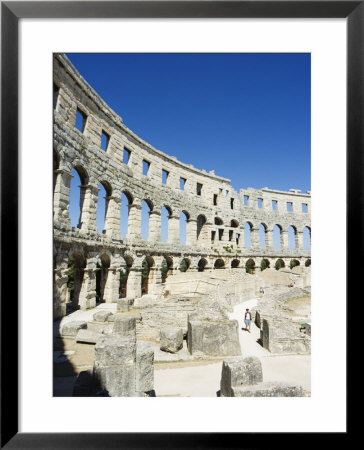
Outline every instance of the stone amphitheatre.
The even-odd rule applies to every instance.
[[[233,190],[230,180],[196,168],[154,148],[131,131],[82,77],[64,54],[55,54],[54,59],[54,210],[53,214],[54,234],[54,396],[310,396],[311,293],[310,252],[304,244],[303,232],[310,234],[310,192],[304,193],[296,189],[285,192],[266,188]],[[79,176],[79,224],[72,227],[69,212],[72,172]],[[96,221],[100,183],[106,192],[104,230],[99,233]],[[142,203],[147,204],[149,212],[148,239],[142,237]],[[168,210],[168,239],[165,243],[161,237],[161,208]],[[120,230],[122,199],[127,202],[127,235],[122,237]],[[251,308],[253,321],[250,333],[245,330],[244,315],[246,308]],[[186,218],[186,240],[180,241],[180,213]],[[279,249],[273,239],[274,228],[279,234]],[[294,234],[294,245],[289,245],[288,230]],[[250,246],[246,246],[245,232],[250,234]],[[76,116],[81,117],[81,126],[76,127]],[[259,231],[264,231],[264,246]]]

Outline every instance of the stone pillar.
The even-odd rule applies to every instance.
[[[127,283],[127,294],[128,298],[136,298],[141,297],[141,288],[142,268],[140,267],[131,267],[129,271],[129,273]]]
[[[104,198],[107,202],[107,209],[105,221],[105,225],[106,235],[112,237],[120,237],[120,216],[121,198],[116,196],[109,196]]]
[[[179,216],[170,215],[168,221],[168,243],[175,244],[180,244],[179,231]]]
[[[163,258],[164,257],[154,257],[154,262],[155,262],[154,266],[150,268],[149,277],[149,293],[152,294],[160,294],[162,291],[162,281],[161,266]]]
[[[189,219],[187,220],[186,231],[186,245],[195,245],[197,240],[197,220],[193,219]]]
[[[120,267],[111,267],[107,269],[107,279],[105,285],[103,297],[104,302],[109,303],[116,303],[119,297],[120,275]]]
[[[96,270],[97,272],[96,263],[96,257],[91,257],[87,260],[87,264],[85,269],[78,269],[83,271],[83,278],[78,299],[78,305],[81,310],[84,310],[92,308],[96,306]]]
[[[274,230],[267,229],[265,233],[266,243],[266,248],[269,249],[274,249],[273,231]]]
[[[96,216],[98,195],[99,188],[89,184],[89,185],[80,185],[81,193],[81,198],[80,202],[82,206],[82,211],[80,219],[80,227],[82,231],[93,231],[97,232]]]
[[[66,315],[66,305],[68,290],[67,291],[68,271],[68,257],[66,254],[62,254],[57,256],[54,269],[54,275],[53,298],[53,319],[55,320],[60,319]]]
[[[161,213],[158,211],[154,210],[150,212],[149,221],[149,238],[148,240],[152,242],[160,242],[161,240]]]
[[[281,234],[281,248],[283,249],[287,249],[289,248],[288,243],[288,232],[286,231],[282,231]]]
[[[300,245],[299,238],[299,232],[297,231],[295,231],[294,237],[295,247],[296,251],[298,249]]]
[[[53,212],[54,223],[54,227],[61,228],[71,230],[71,225],[69,215],[70,186],[70,182],[73,177],[70,173],[62,169],[55,170],[54,176],[56,177],[54,193],[53,202],[54,214]]]
[[[207,221],[206,222],[201,231],[200,238],[199,240],[201,245],[204,246],[210,246],[211,239],[211,235],[212,223]]]
[[[296,238],[296,249],[304,249],[303,236],[303,232],[301,231],[297,231]]]
[[[251,231],[251,247],[252,249],[256,249],[259,248],[259,228],[252,228]]]
[[[128,227],[128,232],[127,237],[133,239],[140,239],[141,237],[141,205],[133,204],[129,206]]]

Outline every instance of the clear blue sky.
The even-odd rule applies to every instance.
[[[287,190],[291,188],[310,190],[310,125],[311,117],[310,54],[72,54],[66,54],[86,80],[113,110],[122,117],[125,124],[139,136],[158,149],[200,169],[214,170],[217,175],[231,179],[232,186],[237,190],[248,187]]]
[[[297,188],[305,192],[310,189],[311,78],[310,54],[74,54],[66,54],[79,72],[113,110],[122,117],[125,124],[140,137],[158,149],[200,169],[215,170],[216,175],[231,179],[232,186],[237,190],[248,187],[287,190]],[[79,210],[77,196],[73,195],[69,210],[73,224],[77,225]],[[104,192],[101,188],[97,218],[98,228],[103,229]],[[71,185],[71,193],[76,190],[79,183],[76,176]],[[147,234],[145,227],[147,212],[143,211],[143,234]],[[162,236],[166,235],[166,224],[162,222]],[[126,204],[122,205],[122,216],[126,216]],[[121,223],[122,235],[126,234],[125,224]],[[185,240],[185,231],[180,234]]]

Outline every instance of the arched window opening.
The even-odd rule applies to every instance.
[[[179,231],[179,236],[181,245],[186,245],[187,241],[187,222],[189,218],[189,217],[185,211],[183,211],[180,213],[180,217],[179,224],[180,222]]]
[[[166,283],[165,282],[168,276],[172,273],[173,269],[173,259],[167,256],[162,260],[161,267],[161,273],[162,283]]]
[[[214,268],[217,269],[223,269],[225,266],[225,264],[223,260],[221,259],[217,259],[214,264]]]
[[[294,259],[290,261],[290,269],[294,269],[293,268],[300,265],[300,262],[296,259]]]
[[[239,222],[237,220],[233,219],[231,221],[231,227],[233,228],[237,228],[239,226]]]
[[[288,229],[288,246],[290,250],[294,250],[296,247],[296,237],[297,233],[295,227],[291,226],[289,226]]]
[[[311,250],[311,229],[307,226],[303,228],[303,242],[304,250]]]
[[[198,240],[202,239],[203,235],[204,226],[205,226],[207,220],[205,216],[203,215],[199,215],[197,218],[197,240]]]
[[[110,185],[106,182],[101,182],[98,186],[99,190],[98,195],[97,208],[97,212],[96,216],[97,226],[99,233],[105,233],[106,225],[105,227],[109,203],[109,199],[107,198],[111,196],[111,189]]]
[[[251,258],[247,260],[245,265],[246,271],[246,273],[253,274],[255,273],[255,261]]]
[[[266,247],[266,232],[267,228],[263,223],[259,224],[259,243],[260,247]]]
[[[231,268],[238,268],[238,267],[240,263],[241,262],[237,259],[235,259],[231,261]]]
[[[285,264],[283,260],[282,259],[278,259],[275,264],[275,268],[276,270],[280,270],[280,269],[285,267]]]
[[[185,272],[189,269],[190,265],[190,260],[186,258],[185,258],[181,260],[179,269],[181,272]]]
[[[151,268],[154,264],[154,259],[148,256],[146,257],[145,257],[142,263],[142,268],[141,287],[142,295],[148,294],[148,287],[149,283],[150,271]]]
[[[205,258],[204,260],[203,258],[199,260],[198,265],[198,272],[202,272],[204,271],[206,266],[207,266],[207,262]]]
[[[215,217],[214,221],[215,225],[223,225],[223,222],[221,218],[217,217]]]
[[[104,293],[107,280],[108,276],[108,270],[110,266],[110,259],[108,255],[103,254],[99,257],[97,261],[96,278],[96,303],[100,303],[104,302]]]
[[[261,264],[261,271],[263,271],[268,268],[270,267],[270,263],[268,259],[262,259]]]
[[[69,292],[70,300],[72,309],[75,310],[79,309],[79,298],[83,282],[84,276],[84,270],[86,266],[86,260],[83,254],[79,252],[76,252],[68,258],[68,269],[67,276],[68,274],[67,288]]]
[[[121,236],[126,237],[128,233],[128,223],[130,207],[133,203],[133,199],[130,193],[126,192],[123,192],[121,196],[120,218],[120,232]]]
[[[141,224],[142,225],[141,229],[141,233],[142,239],[143,239],[147,241],[149,237],[149,224],[150,214],[152,210],[152,206],[150,202],[143,199],[142,203]]]
[[[248,222],[247,221],[244,225],[244,244],[245,248],[251,248],[251,240],[252,224]]]
[[[127,297],[127,284],[129,273],[133,263],[132,258],[128,257],[124,257],[126,258],[121,258],[120,267],[120,273],[119,294],[119,298],[123,298]]]
[[[85,191],[81,186],[87,185],[88,181],[88,177],[86,171],[80,166],[78,166],[73,169],[71,173],[72,177],[70,184],[69,218],[70,216],[71,226],[81,228],[82,222],[82,214],[85,192]]]
[[[281,234],[282,230],[280,226],[276,224],[273,228],[273,243],[274,249],[280,249],[281,247]]]
[[[167,243],[169,238],[169,221],[171,214],[171,210],[168,206],[163,206],[161,210],[161,238],[162,242]]]
[[[305,262],[305,267],[310,267],[311,265],[311,259],[307,259]]]

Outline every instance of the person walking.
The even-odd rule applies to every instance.
[[[248,308],[247,308],[245,313],[244,320],[246,326],[246,330],[250,333],[251,316],[251,314]]]

